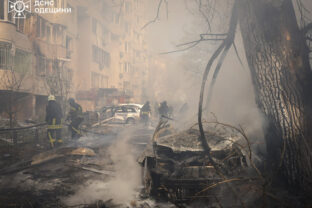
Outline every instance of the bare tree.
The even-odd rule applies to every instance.
[[[71,86],[71,78],[72,76],[69,71],[65,68],[66,60],[59,60],[55,59],[54,61],[53,68],[53,72],[49,74],[50,73],[45,73],[45,79],[49,93],[60,97],[61,98],[61,102],[62,108],[65,113],[66,109],[66,101],[68,98],[70,94]]]
[[[312,86],[312,76],[309,61],[309,52],[306,42],[305,32],[310,28],[299,29],[293,5],[291,0],[280,0],[276,1],[264,0],[255,0],[249,1],[246,0],[242,1],[235,1],[227,37],[220,45],[214,53],[209,61],[204,74],[199,107],[199,124],[202,134],[201,140],[205,149],[209,152],[209,146],[207,146],[201,124],[202,110],[202,106],[206,80],[211,68],[213,62],[218,59],[218,63],[215,69],[212,81],[209,88],[208,97],[208,102],[211,97],[213,86],[225,56],[228,50],[234,43],[233,35],[236,29],[233,25],[237,20],[240,25],[244,42],[244,46],[249,67],[251,72],[253,84],[255,88],[256,101],[260,109],[264,114],[269,125],[265,136],[268,152],[267,159],[270,169],[274,172],[280,171],[277,178],[283,176],[290,186],[294,186],[304,190],[311,189],[312,166],[311,117],[311,112],[312,102],[310,90]],[[236,12],[239,19],[235,20]]]
[[[297,21],[292,0],[234,0],[228,32],[212,55],[206,67],[203,77],[198,114],[198,122],[201,134],[200,140],[209,157],[210,148],[206,142],[202,124],[202,119],[205,85],[208,75],[212,70],[213,78],[208,89],[208,104],[211,97],[213,87],[225,57],[233,45],[235,49],[234,39],[238,24],[240,25],[246,56],[251,74],[258,106],[264,115],[269,125],[265,137],[268,152],[267,156],[269,167],[274,173],[278,173],[274,178],[285,178],[289,186],[296,187],[303,191],[311,190],[312,166],[312,98],[310,91],[312,87],[312,74],[309,59],[309,49],[306,42],[311,37],[306,34],[312,29],[311,23],[300,29]],[[201,38],[193,42],[187,49],[194,47],[200,42],[205,40]],[[204,15],[209,28],[211,28],[208,16]],[[212,65],[217,60],[217,64],[213,73]],[[203,8],[199,7],[200,13],[204,14]],[[204,5],[203,1],[199,1],[199,6]],[[159,8],[156,17],[158,18]],[[182,50],[172,51],[177,52]]]
[[[23,84],[30,70],[31,62],[30,54],[23,52],[19,51],[17,52],[13,49],[11,49],[10,54],[7,58],[8,63],[7,65],[7,69],[3,71],[0,81],[2,87],[5,91],[4,97],[1,101],[1,105],[3,106],[4,112],[8,115],[9,119],[9,124],[10,128],[13,128],[16,122],[18,112],[20,111],[20,107],[19,102],[25,98],[26,94],[22,96],[21,92],[23,87]]]

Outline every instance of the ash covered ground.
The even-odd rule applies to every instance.
[[[152,129],[145,129],[138,126],[123,126],[118,128],[117,134],[105,136],[93,135],[89,134],[81,138],[77,141],[66,144],[57,149],[44,151],[37,146],[33,147],[32,151],[33,155],[26,155],[20,154],[23,158],[15,158],[9,166],[3,163],[0,179],[0,207],[108,207],[169,207],[174,206],[169,203],[162,205],[149,198],[142,198],[141,191],[142,187],[141,178],[141,168],[137,162],[137,158],[144,149],[146,144],[151,138],[153,131]],[[24,150],[29,152],[30,147]]]

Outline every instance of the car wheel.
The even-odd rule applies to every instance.
[[[135,124],[135,120],[132,118],[128,118],[126,121],[127,124]]]

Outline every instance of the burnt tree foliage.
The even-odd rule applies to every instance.
[[[298,26],[293,5],[291,0],[237,0],[239,11],[239,21],[241,30],[247,59],[251,74],[258,106],[265,116],[268,123],[265,137],[267,146],[268,166],[271,170],[281,173],[277,176],[283,176],[287,181],[289,185],[298,187],[304,190],[311,189],[312,169],[312,144],[311,140],[312,122],[311,117],[312,97],[312,75],[309,60],[309,50],[306,44],[304,29],[300,30]]]

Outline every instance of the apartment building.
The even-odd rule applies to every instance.
[[[78,97],[83,105],[88,109],[93,109],[106,104],[114,104],[122,102],[143,102],[142,97],[142,88],[144,88],[141,81],[147,77],[141,75],[143,70],[147,71],[147,59],[141,58],[146,56],[146,46],[144,45],[143,36],[139,23],[144,19],[142,14],[143,4],[138,0],[117,1],[105,0],[98,0],[88,1],[80,0],[78,11],[79,33],[80,40],[78,44],[79,50],[78,72],[84,78],[77,81]]]
[[[7,9],[9,5],[8,0],[0,0],[0,98],[1,106],[0,113],[11,111],[21,118],[43,118],[47,96],[52,93],[56,95],[61,102],[70,97],[75,97],[85,110],[93,110],[102,105],[123,102],[142,102],[144,84],[148,69],[148,65],[145,52],[144,37],[139,27],[143,18],[139,12],[141,4],[138,0],[124,0],[121,4],[110,0],[54,0],[51,8],[70,8],[71,13],[27,13],[25,18],[14,18],[14,13],[8,13]]]

